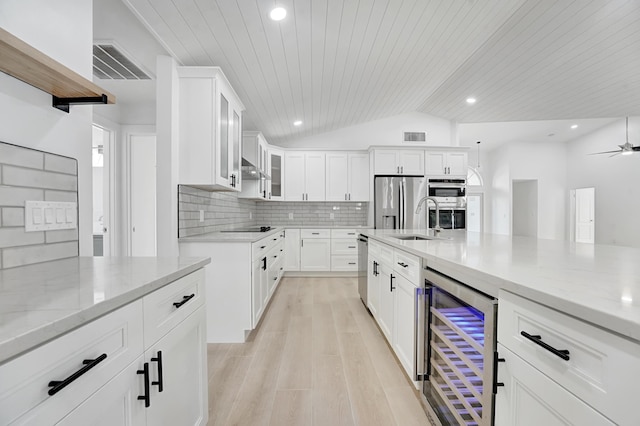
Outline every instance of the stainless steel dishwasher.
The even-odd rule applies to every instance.
[[[367,292],[367,280],[368,276],[367,272],[368,262],[368,237],[361,234],[358,237],[358,291],[361,299],[367,309],[368,309]]]

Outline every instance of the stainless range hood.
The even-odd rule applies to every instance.
[[[261,171],[254,165],[250,162],[244,158],[242,158],[242,165],[241,169],[242,179],[249,180],[270,179],[270,176],[265,173]]]

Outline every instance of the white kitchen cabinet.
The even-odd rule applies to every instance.
[[[377,256],[369,254],[368,258],[367,275],[367,306],[373,317],[377,320],[379,315],[380,293],[381,290],[379,268],[380,262]]]
[[[358,267],[358,252],[357,233],[355,229],[331,229],[331,271],[357,271]]]
[[[415,342],[416,318],[415,309],[417,286],[402,275],[398,275],[394,281],[395,286],[394,293],[394,310],[393,333],[392,347],[398,359],[411,379],[413,380],[415,367]]]
[[[269,172],[270,178],[267,193],[267,199],[276,201],[280,201],[284,199],[284,152],[273,148],[268,148],[269,166]]]
[[[251,284],[251,318],[252,328],[256,327],[262,315],[264,308],[263,286],[264,274],[263,272],[266,271],[266,257],[253,259],[252,267]]]
[[[615,424],[577,397],[502,345],[498,343],[498,353],[503,362],[498,363],[498,382],[505,384],[499,388],[495,398],[495,426],[537,426],[541,425],[550,426],[580,425],[599,426],[611,426]]]
[[[453,151],[428,151],[426,153],[425,175],[432,177],[441,177],[454,176],[464,178],[466,178],[468,169],[468,156],[467,152]]]
[[[207,354],[205,338],[205,307],[201,305],[198,309],[145,352],[145,359],[149,362],[150,374],[150,405],[147,411],[147,425],[183,425],[187,426],[206,425],[208,414],[208,401],[207,397],[208,381],[206,358]],[[159,387],[162,382],[162,391]]]
[[[334,152],[326,154],[326,201],[369,201],[369,155],[365,153],[351,153]]]
[[[285,152],[285,180],[285,201],[325,201],[325,154],[318,152]]]
[[[300,271],[331,271],[331,245],[330,230],[326,229],[301,229]]]
[[[140,383],[140,376],[136,372],[143,369],[144,360],[141,355],[136,361],[132,363],[119,374],[87,399],[60,421],[57,425],[64,426],[83,426],[87,425],[98,426],[129,426],[146,424],[145,405],[138,400],[139,390],[143,389]]]
[[[188,426],[205,425],[208,417],[207,400],[207,369],[203,291],[204,287],[204,271],[198,270],[112,312],[55,339],[0,366],[0,424],[24,425],[28,424],[99,425],[138,425],[179,424]],[[194,285],[199,289],[183,296],[184,290],[194,290]]]
[[[178,67],[179,83],[179,156],[179,183],[209,190],[241,191],[240,159],[241,149],[242,113],[245,108],[219,67],[190,67]]]
[[[285,231],[285,242],[284,271],[300,271],[300,262],[301,246],[300,229],[295,229],[287,228]]]
[[[379,296],[378,323],[388,342],[393,342],[392,338],[394,315],[394,296],[393,289],[396,285],[395,281],[397,276],[389,265],[383,262],[378,266],[379,278],[379,288],[380,286]]]
[[[425,158],[424,150],[420,149],[384,148],[377,148],[373,150],[374,156],[374,175],[405,175],[424,176]]]
[[[268,199],[270,184],[268,174],[267,145],[268,145],[261,132],[251,131],[244,131],[242,141],[243,159],[255,167],[248,165],[243,166],[243,173],[242,171],[243,181],[242,190],[238,196],[240,198],[245,198],[259,200],[263,200]]]

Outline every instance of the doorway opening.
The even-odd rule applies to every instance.
[[[92,137],[93,203],[92,225],[93,243],[93,256],[111,256],[111,211],[112,207],[111,198],[112,189],[111,174],[112,161],[111,160],[111,151],[113,132],[108,129],[94,124],[92,127]]]
[[[571,226],[572,236],[571,240],[577,242],[595,244],[595,188],[590,187],[588,188],[580,188],[571,190],[571,216],[572,222]]]
[[[512,180],[512,235],[517,236],[537,237],[538,233],[538,180]]]

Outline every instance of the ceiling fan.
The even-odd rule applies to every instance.
[[[626,142],[622,145],[617,145],[621,148],[618,150],[601,152],[589,154],[589,155],[608,154],[612,154],[610,157],[620,154],[625,155],[629,155],[635,152],[640,152],[640,146],[636,146],[632,145],[629,141],[628,132],[628,117],[626,117]]]

